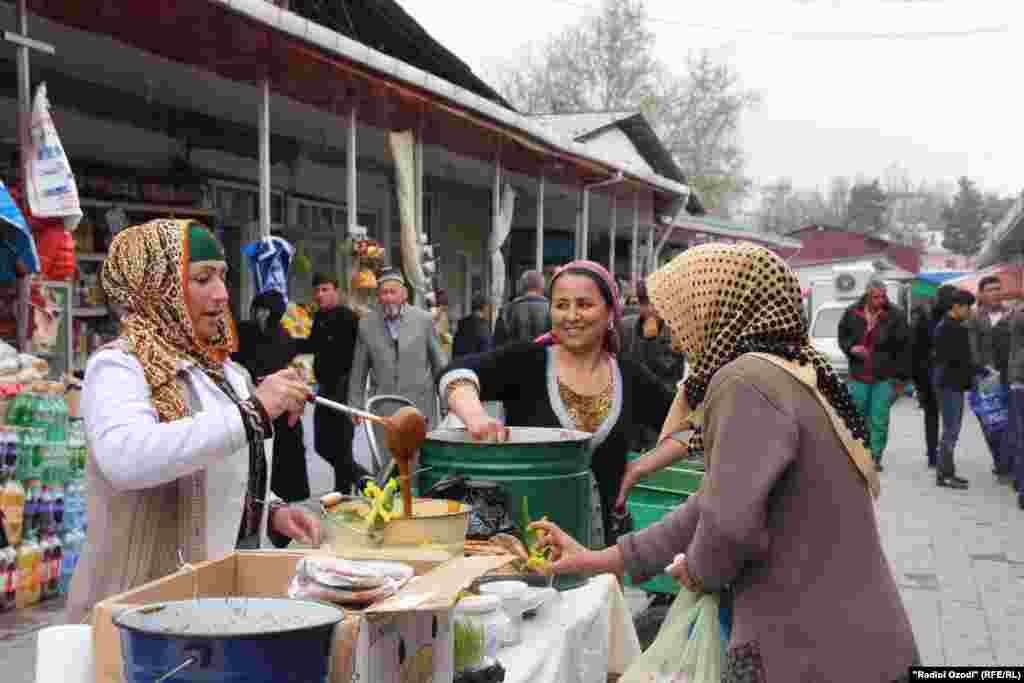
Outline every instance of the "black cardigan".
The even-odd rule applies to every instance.
[[[963,322],[952,319],[948,315],[939,324],[935,330],[934,349],[935,366],[939,372],[938,385],[956,391],[966,391],[970,390],[981,368],[973,361],[968,328]]]
[[[441,373],[442,378],[449,370],[466,369],[474,371],[480,381],[482,402],[501,401],[504,405],[507,425],[512,426],[563,428],[551,403],[547,380],[548,347],[532,342],[512,343],[491,352],[459,358]],[[607,539],[612,539],[609,533],[611,514],[624,473],[630,436],[635,425],[643,424],[657,431],[661,429],[674,397],[649,370],[629,359],[618,357],[618,364],[622,381],[622,406],[619,418],[605,440],[592,455],[591,468],[597,480],[602,502]]]

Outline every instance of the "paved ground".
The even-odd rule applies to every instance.
[[[1024,514],[1007,486],[998,484],[990,472],[992,463],[975,419],[967,418],[958,453],[958,472],[972,483],[968,492],[936,488],[933,471],[925,467],[921,413],[913,400],[902,400],[894,411],[878,518],[887,552],[909,613],[925,665],[1024,665]],[[0,667],[3,683],[34,683],[35,630],[58,618],[57,606],[50,606],[19,615],[0,615]]]

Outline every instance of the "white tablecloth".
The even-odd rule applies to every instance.
[[[506,683],[604,683],[608,673],[622,673],[641,652],[640,646],[630,613],[616,579],[609,574],[592,578],[585,586],[564,592],[541,607],[536,617],[523,621],[521,644],[505,647],[499,651],[498,658],[506,670]]]

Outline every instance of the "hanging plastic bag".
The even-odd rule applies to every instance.
[[[990,435],[999,434],[1006,429],[1008,418],[1009,393],[1007,387],[998,382],[998,375],[991,373],[997,380],[980,383],[978,390],[968,392],[968,399],[970,407],[977,417],[986,433]]]
[[[720,683],[725,644],[720,621],[719,596],[715,594],[694,594],[682,586],[668,612],[655,640],[620,678],[619,683]]]

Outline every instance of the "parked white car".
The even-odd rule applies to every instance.
[[[838,342],[838,329],[839,323],[851,302],[834,301],[823,304],[815,311],[810,327],[809,339],[816,350],[827,358],[840,378],[845,381],[849,374],[849,364],[848,359],[841,349]]]

